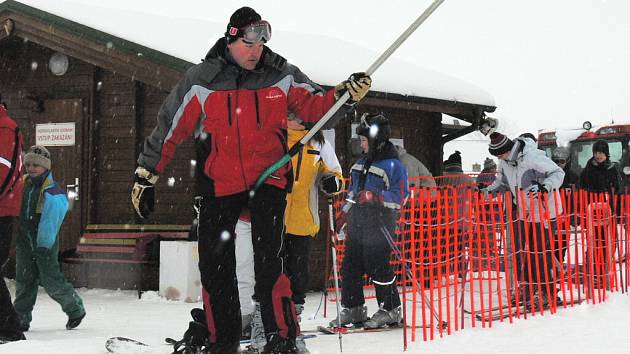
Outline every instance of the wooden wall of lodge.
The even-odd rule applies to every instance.
[[[59,77],[52,75],[47,68],[48,60],[53,51],[22,39],[11,39],[0,44],[0,89],[9,106],[11,114],[22,128],[26,147],[35,143],[34,132],[30,130],[29,115],[36,104],[26,96],[35,96],[45,99],[78,98],[83,99],[87,122],[83,155],[82,196],[89,195],[89,206],[83,210],[83,224],[132,224],[141,222],[135,216],[129,198],[137,156],[143,141],[155,125],[157,113],[168,92],[135,81],[130,78],[95,67],[90,64],[71,58],[68,73]],[[193,142],[192,138],[179,147],[173,160],[162,175],[157,185],[156,211],[148,222],[154,224],[190,224],[193,214],[191,205],[194,191],[194,179],[191,173],[190,160],[195,157]],[[440,166],[442,154],[440,143],[441,133],[441,114],[406,110],[383,109],[378,107],[362,106],[359,111],[382,111],[392,120],[393,137],[404,138],[408,152],[422,160],[433,172]],[[324,283],[324,270],[327,249],[325,247],[327,220],[326,200],[322,198],[320,211],[322,231],[312,244],[311,269],[313,288],[321,288]],[[346,122],[336,128],[336,148],[344,171],[348,171],[353,162],[349,149],[350,123]],[[176,181],[172,186],[167,185],[170,176]],[[56,158],[53,147],[53,166]],[[33,63],[37,63],[37,68],[33,69]]]

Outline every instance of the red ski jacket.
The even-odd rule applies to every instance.
[[[325,91],[282,57],[265,47],[258,66],[253,70],[246,70],[233,63],[227,55],[225,39],[220,39],[211,49],[203,62],[190,68],[184,77],[166,99],[159,112],[157,126],[145,141],[143,150],[138,159],[138,164],[155,173],[160,174],[174,154],[177,146],[190,136],[194,136],[196,141],[199,193],[203,195],[225,196],[245,191],[251,188],[261,173],[287,152],[287,118],[290,113],[305,122],[314,122],[320,119],[335,101],[334,90]],[[282,188],[289,188],[292,181],[292,167],[287,163],[264,182]]]
[[[0,104],[0,145],[0,217],[9,216],[19,216],[22,198],[23,183],[21,177],[23,169],[22,150],[23,138],[16,123],[9,116],[3,105]]]

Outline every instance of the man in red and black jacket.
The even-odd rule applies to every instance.
[[[8,259],[12,238],[12,231],[14,220],[20,213],[23,185],[21,177],[23,167],[22,158],[22,149],[23,139],[16,122],[11,119],[6,110],[6,105],[2,102],[0,94],[0,142],[0,188],[0,270]],[[19,329],[19,321],[11,300],[10,294],[2,277],[0,277],[0,343],[24,339],[24,335]]]
[[[265,352],[294,353],[294,339],[299,332],[288,280],[284,273],[281,255],[286,193],[292,182],[292,167],[288,164],[273,173],[251,197],[250,190],[264,170],[282,157],[287,151],[287,118],[290,113],[302,122],[309,123],[318,121],[346,90],[351,98],[349,107],[364,97],[371,84],[370,76],[357,72],[328,92],[313,82],[295,66],[265,46],[271,37],[271,26],[252,8],[244,7],[232,14],[225,34],[210,50],[203,62],[191,68],[168,96],[160,109],[157,126],[145,141],[136,172],[136,183],[132,192],[132,201],[138,214],[144,218],[153,211],[154,183],[174,154],[176,146],[192,135],[195,139],[198,158],[198,195],[202,196],[199,219],[199,241],[200,267],[210,351],[220,353],[237,353],[241,329],[234,256],[234,231],[241,209],[250,206],[256,275],[255,299],[261,303],[263,321],[268,342]]]

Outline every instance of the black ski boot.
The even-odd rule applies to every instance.
[[[262,354],[296,354],[298,353],[294,338],[283,338],[276,334],[272,334],[267,337],[267,343],[264,348]]]
[[[2,331],[1,333],[0,331],[0,344],[2,344],[15,341],[24,340],[26,339],[23,333],[18,331],[14,332],[6,332]]]
[[[352,324],[361,324],[368,320],[367,310],[367,306],[360,305],[355,307],[349,308],[343,308],[339,315],[339,324],[336,318],[328,324],[331,327],[338,327],[347,325]]]
[[[26,332],[29,331],[30,327],[30,325],[28,324],[23,324],[21,321],[18,326],[18,330],[22,332]]]
[[[173,344],[174,349],[173,354],[187,354],[210,353],[209,333],[206,324],[195,321],[189,322],[189,327],[184,334],[183,338]]]
[[[79,326],[79,325],[82,321],[86,315],[86,313],[84,313],[80,316],[75,318],[69,318],[65,326],[67,330],[70,330],[75,328]]]

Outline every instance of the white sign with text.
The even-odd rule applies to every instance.
[[[74,122],[70,122],[68,123],[59,123],[37,124],[36,127],[36,144],[46,146],[75,146],[75,139],[76,131]]]

